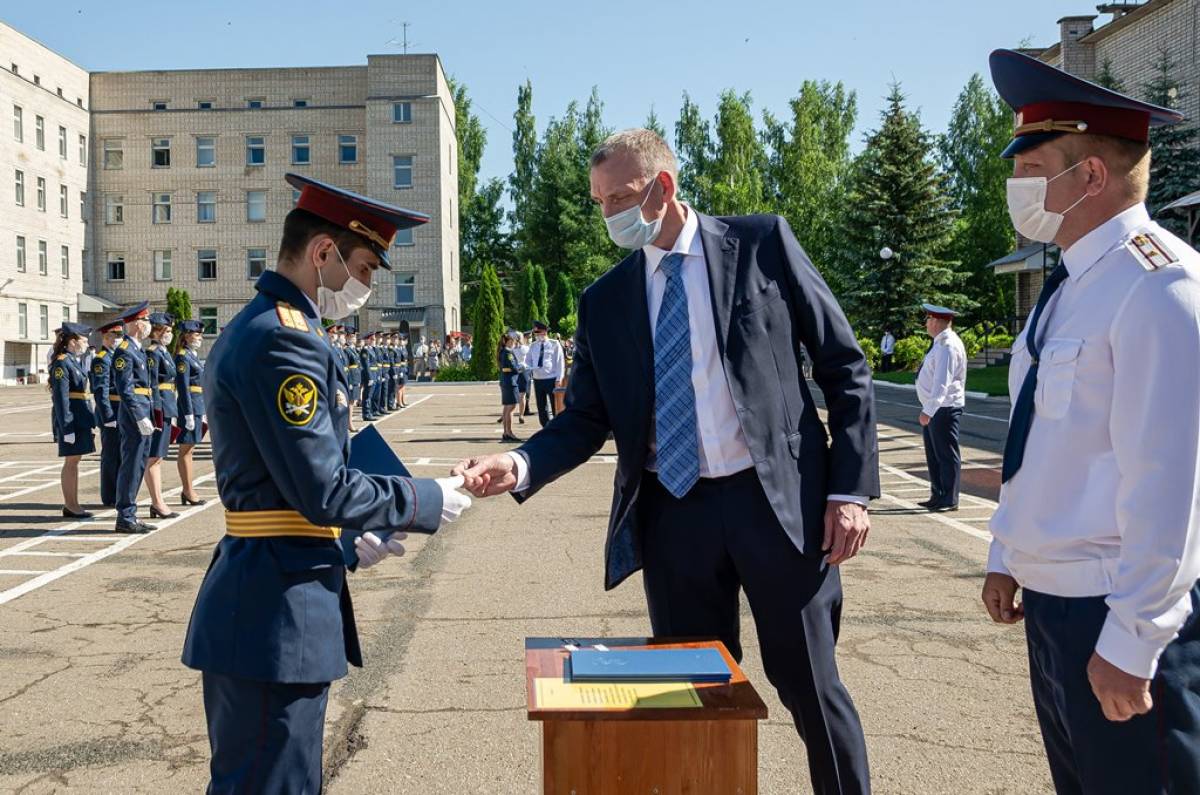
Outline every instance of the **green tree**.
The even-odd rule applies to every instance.
[[[569,315],[573,315],[575,311],[575,290],[569,277],[564,273],[559,272],[554,275],[554,283],[548,303],[548,316],[545,320],[557,331],[562,331],[561,322]]]
[[[908,111],[899,84],[894,84],[881,114],[881,126],[868,135],[865,149],[855,161],[848,206],[854,208],[844,219],[845,272],[851,277],[850,289],[841,298],[859,334],[877,335],[884,327],[906,332],[916,326],[917,308],[922,299],[967,308],[966,297],[956,290],[956,263],[947,256],[953,236],[955,213],[951,205],[946,179],[932,158],[933,142],[916,113]],[[886,260],[879,255],[885,246],[895,253]]]
[[[193,319],[193,310],[189,293],[185,289],[169,287],[167,291],[166,298],[166,311],[178,321]]]
[[[1151,169],[1148,205],[1152,215],[1168,203],[1200,189],[1200,147],[1197,128],[1189,123],[1158,127],[1150,129]],[[1155,62],[1153,76],[1144,88],[1146,100],[1154,104],[1171,108],[1179,108],[1181,87],[1174,75],[1175,64],[1168,49],[1162,48]],[[1178,216],[1167,214],[1157,220],[1171,231],[1186,238],[1186,222]]]
[[[540,320],[549,323],[544,314],[549,307],[548,285],[545,270],[536,264],[533,268],[533,302],[536,308],[531,312],[532,320]]]
[[[493,178],[480,186],[470,200],[466,212],[461,214],[460,237],[461,275],[463,295],[464,316],[473,316],[473,307],[480,287],[483,266],[489,264],[501,272],[510,271],[515,260],[513,241],[505,226],[505,212],[503,206],[504,182],[498,178]]]
[[[666,140],[666,132],[661,123],[652,104],[646,120],[644,123],[644,128],[653,131]]]
[[[1006,202],[1006,180],[1011,174],[1011,164],[999,156],[1012,135],[1012,112],[976,73],[970,79],[955,103],[947,133],[939,138],[940,163],[947,178],[947,187],[958,216],[950,249],[950,259],[958,261],[963,293],[978,307],[963,318],[965,326],[980,320],[1002,321],[1014,313],[1014,279],[1007,277],[997,277],[986,264],[1011,252],[1016,241]]]
[[[481,285],[475,305],[475,311],[473,331],[474,337],[473,353],[471,363],[472,370],[480,380],[489,380],[498,377],[497,352],[500,338],[504,330],[504,305],[503,292],[495,270],[491,265],[484,265],[481,276]]]
[[[1105,57],[1094,79],[1097,84],[1114,91],[1124,93],[1126,90],[1122,81],[1117,77],[1113,71],[1111,58]]]
[[[515,127],[513,133],[514,169],[508,180],[513,207],[511,217],[511,227],[514,235],[524,244],[527,232],[531,222],[534,183],[537,170],[537,139],[536,120],[532,111],[532,88],[530,80],[518,88],[517,108],[514,114]]]
[[[700,212],[711,213],[711,201],[707,187],[710,157],[713,146],[708,122],[703,119],[699,108],[685,91],[679,121],[675,124],[675,153],[679,163],[679,194]]]
[[[727,89],[721,95],[713,127],[715,135],[714,148],[704,175],[709,193],[710,212],[715,215],[736,215],[762,212],[766,208],[764,174],[766,170],[767,158],[760,138],[755,129],[750,92],[740,95]]]
[[[518,275],[515,293],[515,310],[511,318],[513,326],[520,329],[529,329],[532,323],[536,306],[537,291],[536,266],[527,262]]]

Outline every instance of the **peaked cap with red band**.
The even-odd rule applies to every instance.
[[[138,319],[148,319],[150,315],[149,301],[145,301],[124,310],[116,319],[124,323],[129,323]]]
[[[359,234],[381,261],[383,267],[391,269],[387,253],[391,246],[397,230],[411,228],[427,223],[431,216],[384,203],[302,175],[289,173],[284,176],[288,183],[302,192],[295,207],[312,213],[331,223]]]
[[[1184,117],[1179,112],[1140,101],[1077,77],[1036,59],[1012,50],[1000,49],[992,53],[989,60],[993,82],[999,95],[1017,114],[1014,138],[1001,155],[1008,158],[1065,134],[1093,134],[1111,136],[1144,143],[1149,142],[1149,128],[1178,123]]]

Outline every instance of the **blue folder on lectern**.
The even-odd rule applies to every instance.
[[[369,474],[411,477],[411,473],[373,425],[369,425],[351,439],[351,452],[347,467]],[[357,555],[354,545],[354,538],[361,534],[362,531],[344,527],[341,539],[344,559],[348,567],[353,571],[357,565]],[[386,540],[392,533],[376,531],[375,534],[382,540]]]
[[[570,652],[570,680],[578,682],[666,682],[727,683],[731,678],[731,671],[719,651],[714,648],[676,648],[672,649],[578,650]]]

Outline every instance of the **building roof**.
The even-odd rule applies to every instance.
[[[1047,267],[1050,262],[1049,250],[1057,248],[1050,244],[1034,243],[1020,248],[1013,252],[989,263],[985,267],[993,269],[996,274],[1013,273],[1028,271],[1041,271]]]
[[[1151,0],[1125,13],[1080,39],[1080,41],[1093,44],[1130,25],[1135,23],[1152,14],[1164,8],[1177,0]]]
[[[1161,208],[1155,215],[1161,214],[1169,210],[1186,210],[1191,211],[1200,209],[1200,191],[1196,191],[1172,202]]]

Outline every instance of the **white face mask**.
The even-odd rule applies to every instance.
[[[190,350],[195,351],[200,349],[202,340],[198,337],[192,339],[187,342],[187,346]]]
[[[1049,182],[1057,179],[1082,164],[1082,160],[1051,178],[1037,177],[1009,178],[1007,182],[1007,201],[1011,220],[1018,232],[1030,240],[1046,243],[1052,243],[1064,220],[1065,215],[1087,198],[1086,194],[1061,213],[1048,211],[1045,207],[1045,200]]]
[[[639,249],[653,242],[659,235],[663,219],[659,217],[652,221],[646,221],[642,215],[642,208],[650,196],[657,179],[657,174],[655,179],[650,182],[645,196],[638,205],[604,218],[610,238],[617,246],[631,250]]]
[[[335,291],[324,286],[320,268],[317,269],[319,283],[318,292],[318,309],[322,317],[336,320],[344,318],[356,311],[366,304],[371,293],[371,289],[352,276],[336,244],[333,248],[347,273],[347,280],[341,289]]]

